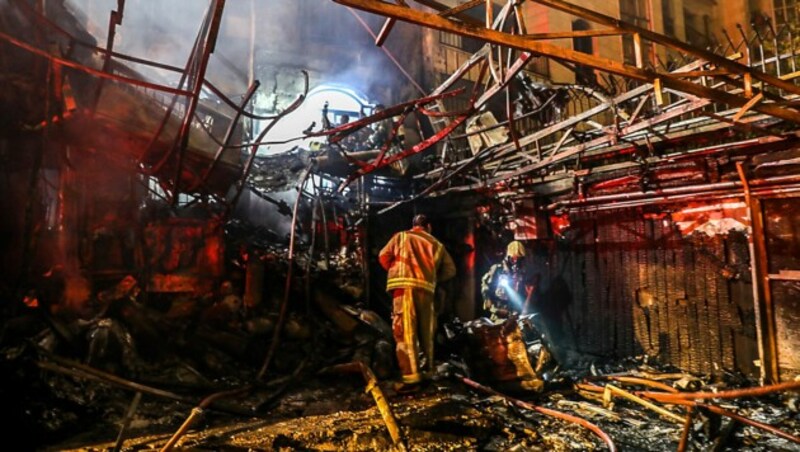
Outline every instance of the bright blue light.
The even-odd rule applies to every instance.
[[[512,286],[512,279],[507,275],[501,275],[498,280],[498,285],[503,288],[508,298],[508,300],[516,309],[514,310],[522,310],[524,301],[521,296]]]

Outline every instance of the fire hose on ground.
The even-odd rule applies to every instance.
[[[649,391],[634,391],[632,394],[639,398],[649,399],[653,401],[671,405],[679,405],[686,406],[688,411],[694,408],[702,408],[710,412],[727,417],[739,422],[765,431],[790,441],[800,444],[800,437],[791,434],[772,426],[743,416],[717,406],[700,402],[701,400],[716,399],[731,399],[760,396],[790,390],[800,390],[800,381],[793,381],[777,384],[750,388],[746,388],[717,392],[679,392],[673,388],[669,393]],[[578,383],[575,388],[589,392],[602,393],[606,392],[606,387],[585,383]],[[646,383],[640,379],[632,377],[625,377],[621,380],[617,377],[607,377],[623,382],[642,385],[655,386],[652,381]]]
[[[584,419],[558,411],[539,406],[513,398],[465,377],[456,377],[461,381],[468,386],[489,394],[501,397],[513,404],[524,409],[534,411],[569,422],[579,425],[589,430],[601,439],[608,447],[611,452],[615,452],[617,449],[611,437],[596,425]]]

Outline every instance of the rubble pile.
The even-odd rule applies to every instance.
[[[536,328],[530,315],[493,324],[482,318],[471,322],[449,321],[441,328],[437,347],[441,362],[433,379],[411,394],[394,387],[395,370],[390,325],[376,313],[356,304],[343,303],[347,295],[320,284],[312,291],[316,308],[309,314],[291,311],[272,362],[263,379],[256,378],[276,325],[275,315],[252,310],[241,316],[224,315],[242,301],[225,286],[217,293],[188,299],[186,295],[174,297],[167,310],[148,306],[134,278],[129,277],[95,296],[97,315],[88,319],[68,319],[34,310],[12,319],[4,327],[1,345],[5,395],[18,407],[13,426],[45,450],[137,450],[173,446],[203,450],[462,450],[604,450],[610,446],[626,450],[695,450],[796,450],[800,425],[795,382],[738,391],[755,384],[736,374],[692,375],[639,358],[605,362],[586,356],[566,366],[557,358],[566,354]]]
[[[383,385],[400,429],[404,446],[393,445],[380,414],[358,379],[315,377],[302,387],[289,390],[264,419],[238,419],[217,415],[210,416],[182,439],[181,446],[201,450],[244,448],[251,450],[403,450],[443,451],[448,450],[606,450],[606,445],[585,427],[538,412],[519,408],[505,396],[473,390],[457,377],[443,376],[416,393],[410,395],[394,393],[389,385]],[[685,427],[681,424],[621,398],[611,406],[582,391],[576,391],[571,384],[559,384],[526,403],[545,412],[551,410],[587,420],[607,434],[616,448],[623,450],[677,450]],[[786,439],[699,409],[692,418],[685,450],[748,450],[755,451],[796,450],[796,444]],[[743,416],[775,427],[794,436],[800,431],[800,421],[795,407],[796,397],[778,395],[757,399],[729,401],[720,405]],[[170,435],[166,433],[159,435],[150,434],[128,439],[125,445],[133,450],[161,447]],[[66,447],[60,450],[103,450],[113,446],[113,442],[99,442],[90,446]],[[722,388],[726,383],[707,384],[696,377],[684,376],[673,381],[688,380],[699,382],[701,389]],[[672,374],[650,375],[658,378]]]

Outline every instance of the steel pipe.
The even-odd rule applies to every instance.
[[[625,200],[625,201],[637,199],[678,194],[705,193],[727,189],[739,189],[743,186],[741,181],[730,181],[724,182],[659,189],[647,192],[623,193],[597,196],[578,200],[568,200],[555,202],[544,207],[543,210],[554,210],[563,207],[585,206],[591,204],[597,204],[612,201]],[[795,183],[800,182],[800,176],[794,175],[789,176],[783,176],[766,179],[754,180],[749,183],[753,187],[761,187],[773,185]]]

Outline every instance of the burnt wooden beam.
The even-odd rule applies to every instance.
[[[408,22],[444,31],[484,40],[494,44],[514,48],[540,55],[554,57],[632,79],[654,83],[658,79],[665,86],[715,101],[741,107],[748,103],[748,99],[722,91],[685,81],[667,74],[661,74],[642,68],[633,67],[617,61],[563,48],[544,42],[454,21],[435,15],[374,0],[332,0],[338,3],[376,14],[384,15]],[[755,110],[783,119],[800,124],[800,111],[782,108],[772,104],[755,105]],[[781,80],[760,73],[759,77],[768,83],[773,80],[783,85],[789,85],[793,89],[783,88],[789,91],[800,93],[800,88]],[[723,57],[711,54],[716,65],[725,67],[732,62]],[[733,71],[743,73],[751,71],[746,67],[734,62]],[[726,62],[720,64],[718,60]]]
[[[577,155],[592,147],[604,144],[611,140],[606,134],[593,140],[570,147],[557,154],[549,156],[536,163],[522,167],[508,173],[504,173],[501,177],[494,181],[488,181],[489,184],[511,177],[516,177]],[[661,123],[698,109],[711,103],[705,99],[699,99],[695,101],[669,111],[655,117],[646,119],[622,129],[619,135],[623,136],[638,131],[651,128],[655,124]]]
[[[628,121],[627,126],[618,131],[615,125],[607,127],[609,133],[586,143],[587,149],[580,154],[585,155],[590,145],[592,149],[615,143],[614,137],[618,141],[622,140],[626,141],[631,139],[631,135],[640,134],[644,131],[649,131],[664,139],[663,134],[654,129],[656,125],[672,120],[676,111],[686,113],[703,108],[709,102],[695,96],[684,94],[686,104],[680,105],[675,103],[671,105],[669,109],[660,115],[648,119],[644,122]],[[737,110],[733,109],[725,112],[712,119],[722,122],[721,126],[727,127],[727,123],[739,129],[747,129],[752,132],[760,132],[765,135],[780,135],[750,124],[760,117],[762,121],[766,116],[756,115],[747,120],[742,120],[735,122],[725,116],[736,114]],[[570,122],[571,118],[550,127],[556,127]],[[668,123],[663,133],[668,133],[670,127],[674,123]],[[615,105],[622,98],[618,97],[614,100]],[[635,89],[622,95],[634,93]],[[645,85],[636,89],[642,89],[648,87]],[[504,149],[511,148],[509,143]],[[552,155],[552,146],[548,153]],[[594,109],[605,106],[601,104]],[[645,100],[649,96],[643,96]],[[501,157],[498,153],[496,158]]]
[[[496,76],[496,83],[487,89],[483,93],[471,106],[469,112],[459,117],[442,129],[438,130],[433,138],[440,137],[436,139],[429,139],[419,145],[383,160],[383,151],[374,162],[364,165],[354,173],[341,185],[340,189],[346,186],[354,179],[369,173],[398,160],[425,150],[427,146],[421,145],[429,141],[434,144],[451,131],[466,118],[466,115],[477,110],[490,99],[507,86],[510,81],[524,68],[531,56],[530,52],[523,52],[511,66],[505,70],[501,71],[501,75]],[[463,76],[470,67],[481,60],[477,56],[482,53],[479,51],[442,85],[438,88],[437,92]],[[509,4],[503,8],[498,17],[495,25],[499,26],[510,11]],[[489,45],[484,46],[485,56],[491,57],[491,49]],[[492,25],[494,19],[487,13],[487,27]],[[490,0],[480,0],[487,2],[487,11],[490,10]],[[442,103],[437,103],[441,113],[443,110]],[[489,58],[488,65],[492,66]],[[403,0],[397,1],[404,4]],[[484,68],[488,67],[484,63]]]
[[[583,7],[559,0],[532,0],[537,3],[601,24],[638,34],[642,37],[651,41],[665,46],[706,60],[722,68],[726,68],[736,73],[750,73],[752,77],[795,94],[800,94],[800,87],[778,78],[733,61],[709,51],[694,46],[671,37],[660,34]]]
[[[748,243],[750,254],[750,263],[753,286],[754,307],[760,363],[759,369],[762,383],[778,383],[780,379],[778,366],[776,325],[775,324],[775,312],[770,285],[768,266],[768,254],[765,237],[765,228],[763,214],[763,205],[758,197],[752,195],[749,181],[742,163],[737,161],[737,171],[741,182],[748,211],[749,226]]]
[[[573,151],[578,151],[579,154],[584,155],[588,152],[605,146],[614,145],[615,141],[628,141],[637,137],[633,136],[648,138],[643,132],[651,133],[664,140],[665,134],[669,134],[669,128],[673,125],[670,121],[687,113],[701,109],[710,103],[707,100],[691,96],[685,104],[673,107],[659,115],[636,122],[631,122],[617,132],[616,137],[612,134],[613,130],[609,125],[609,132],[590,141],[567,148],[561,153],[553,155],[552,152],[548,159],[552,159],[551,164],[560,162],[574,155]],[[718,121],[723,122],[720,127],[729,127],[730,120],[721,115]],[[750,121],[742,120],[736,124],[743,128],[748,126]],[[659,130],[654,127],[667,122],[667,125]],[[631,145],[624,143],[620,145],[623,149]],[[733,114],[735,110],[726,112],[726,114]],[[608,150],[616,149],[616,146],[611,146]],[[769,116],[763,116],[762,119]]]
[[[481,4],[485,4],[485,0],[471,0],[460,5],[446,10],[439,13],[440,17],[448,17],[453,16],[466,11],[475,7]]]
[[[629,32],[617,29],[603,29],[601,30],[584,30],[564,32],[556,32],[538,33],[524,34],[523,36],[529,39],[539,40],[562,39],[585,37],[594,37],[613,36],[625,34]]]
[[[711,148],[700,148],[666,155],[662,158],[674,159],[689,158],[703,154],[718,152],[731,147],[743,146],[750,142],[754,144],[765,142],[770,149],[777,149],[789,145],[789,140],[770,137],[759,138],[739,143],[715,146]],[[662,142],[689,137],[730,127],[728,124],[717,122],[694,131],[690,130],[683,130],[675,132],[670,132],[655,141]],[[508,173],[502,173],[500,176],[462,187],[455,187],[437,191],[431,196],[440,196],[452,192],[463,192],[482,188],[512,178]],[[619,151],[632,146],[645,146],[645,139],[640,139],[602,148],[582,151],[580,156],[590,156]],[[572,172],[566,170],[563,174],[550,176],[535,176],[535,179],[544,183],[567,177],[571,185]],[[616,167],[629,164],[612,164],[607,167],[595,168],[592,173],[605,170],[612,170]],[[741,122],[751,122],[758,119],[763,120],[769,117],[763,114],[760,118],[744,118]],[[631,166],[638,166],[637,162]],[[652,159],[651,164],[657,161]]]
[[[709,112],[702,112],[701,114],[718,121],[730,124],[734,128],[750,133],[753,133],[764,136],[772,136],[779,137],[783,136],[783,132],[779,130],[774,130],[768,127],[763,127],[747,123],[741,121],[741,118],[730,118],[717,114]]]
[[[612,103],[603,103],[581,113],[573,116],[563,121],[556,123],[519,139],[520,146],[526,146],[535,143],[539,140],[562,130],[566,129],[605,111],[612,107]],[[636,97],[650,91],[650,86],[644,85],[621,95],[614,99],[613,104],[617,104]],[[513,143],[509,143],[499,148],[495,155],[495,158],[502,158],[517,151]],[[444,168],[438,168],[418,176],[418,178],[429,177],[444,171]]]
[[[704,77],[708,76],[713,77],[726,75],[730,75],[733,73],[729,70],[725,69],[718,69],[714,70],[710,70],[690,71],[678,74],[682,78],[689,78]]]
[[[451,9],[451,8],[437,1],[433,0],[414,0],[415,2],[440,12],[443,12]],[[460,20],[465,23],[467,23],[478,26],[484,26],[483,22],[477,20],[463,13],[458,13],[451,15]]]
[[[384,43],[394,26],[396,20],[392,18],[388,18],[385,22],[377,36],[375,40],[375,46],[381,47]]]
[[[392,18],[387,18],[379,33],[375,39],[375,45],[380,47],[384,44],[395,24],[396,20]],[[408,6],[405,0],[397,0],[396,3],[401,6],[407,7]]]
[[[601,104],[556,123],[527,135],[519,140],[520,146],[524,147],[536,143],[541,139],[575,125],[607,110],[644,94],[642,101],[636,109],[640,111],[649,95],[653,85],[647,84],[635,88]],[[697,60],[673,71],[673,75],[678,76],[683,73],[695,70],[703,66],[705,62]],[[512,142],[499,148],[493,158],[502,158],[517,151]],[[439,173],[445,171],[444,168],[437,168],[428,172],[415,176],[415,178],[424,178],[434,176]],[[476,62],[488,52],[488,44],[470,59]],[[449,78],[450,84],[445,83],[440,89],[444,92],[457,78],[457,73]],[[469,67],[466,62],[459,71],[467,71]],[[733,59],[740,58],[741,54],[735,54],[728,57]],[[638,114],[634,114],[628,122],[630,125]],[[526,154],[522,155],[528,158]],[[464,162],[455,162],[459,164]]]

